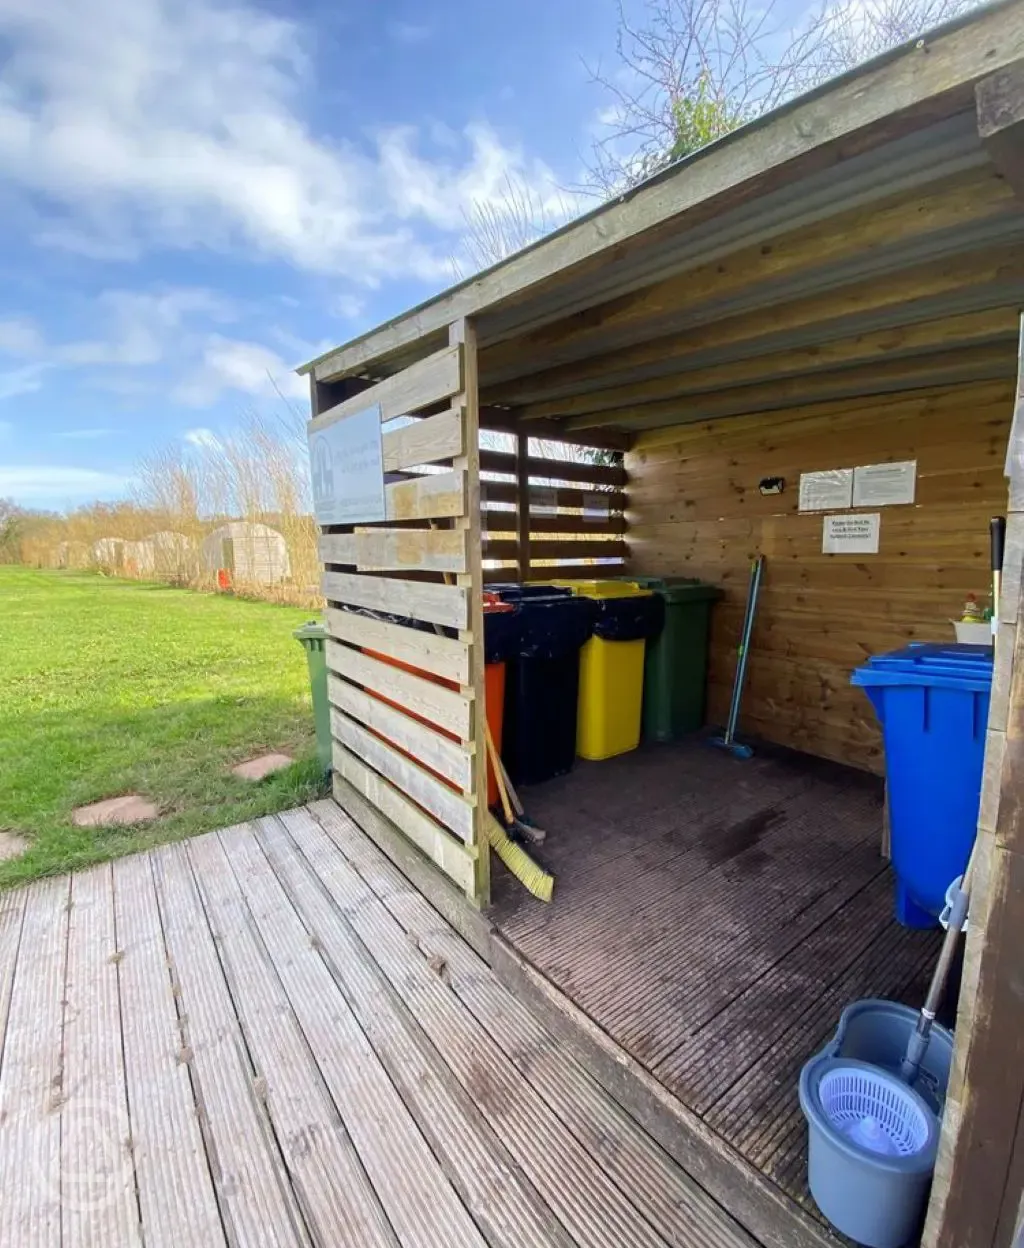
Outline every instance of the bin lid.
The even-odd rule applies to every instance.
[[[851,683],[857,686],[896,685],[911,684],[962,688],[966,690],[985,691],[991,687],[993,664],[992,647],[950,643],[913,643],[900,650],[871,657],[866,664],[852,673]]]
[[[594,580],[560,580],[551,582],[553,586],[568,587],[574,595],[598,599],[650,596],[653,591],[642,587],[633,581],[611,580]]]
[[[662,577],[641,575],[615,578],[661,594],[669,605],[703,601],[719,600],[723,595],[723,591],[718,587],[703,582],[696,578],[677,576]]]
[[[517,582],[496,582],[489,584],[489,592],[505,602],[516,602],[529,598],[559,596],[564,597],[569,595],[571,591],[567,588],[558,586],[554,583],[536,582],[525,583]]]
[[[293,632],[293,637],[300,641],[315,639],[322,640],[327,637],[327,630],[324,624],[316,620],[309,620]]]

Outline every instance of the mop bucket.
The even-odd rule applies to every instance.
[[[937,1116],[921,1096],[895,1076],[866,1062],[818,1055],[804,1066],[800,1080],[800,1103],[809,1127],[808,1179],[810,1191],[821,1211],[839,1231],[869,1248],[903,1248],[920,1229],[938,1147],[939,1125]]]
[[[818,1056],[825,1058],[842,1058],[868,1063],[894,1075],[898,1075],[910,1038],[916,1028],[919,1012],[907,1006],[882,999],[866,999],[849,1004],[842,1012],[835,1035]],[[936,1023],[932,1028],[914,1088],[937,1116],[942,1114],[952,1064],[954,1039],[950,1031]]]

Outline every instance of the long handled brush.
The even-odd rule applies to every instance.
[[[495,746],[489,723],[485,723],[486,745],[490,763],[496,782],[506,829],[516,837],[534,844],[542,844],[547,834],[526,817],[524,809],[510,781],[502,760]]]
[[[746,673],[749,649],[764,564],[764,556],[760,554],[752,561],[744,621],[737,653],[737,664],[729,713],[724,735],[709,738],[709,743],[715,747],[727,750],[739,759],[749,759],[754,752],[750,746],[737,741],[735,737]]]
[[[553,894],[554,878],[534,861],[519,844],[510,839],[493,816],[488,815],[486,822],[488,840],[491,847],[504,864],[532,895],[545,902],[550,902]]]

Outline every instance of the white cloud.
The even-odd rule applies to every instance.
[[[0,496],[8,497],[19,503],[59,505],[115,496],[123,492],[128,483],[127,478],[111,473],[73,467],[49,465],[14,467],[0,466]]]
[[[207,406],[215,402],[226,391],[235,391],[255,397],[272,397],[279,393],[287,398],[308,399],[308,381],[297,376],[279,354],[263,344],[211,335],[203,352],[201,365],[197,372],[178,386],[174,395],[180,402],[197,407]]]
[[[58,436],[64,439],[85,441],[102,439],[113,435],[116,431],[112,428],[100,427],[86,428],[61,431]]]
[[[430,38],[433,32],[431,27],[427,24],[400,20],[394,20],[387,23],[387,33],[396,42],[408,45],[414,45],[424,42]]]
[[[183,437],[185,442],[191,445],[202,448],[215,449],[221,446],[220,440],[210,428],[198,427],[186,431]]]
[[[305,48],[316,32],[244,3],[219,8],[212,0],[90,0],[0,0],[0,39],[8,43],[0,101],[0,181],[23,196],[38,217],[38,240],[106,259],[132,256],[149,246],[236,250],[287,261],[309,271],[344,273],[366,284],[409,274],[434,283],[447,277],[452,238],[435,238],[430,231],[462,232],[462,205],[495,196],[507,172],[547,187],[547,173],[482,125],[469,127],[441,163],[421,153],[421,133],[410,128],[389,131],[372,141],[329,140],[313,132],[302,117],[305,101],[316,89]]]
[[[30,357],[38,354],[42,351],[44,343],[43,335],[34,321],[27,317],[18,316],[0,319],[0,352],[15,356]]]
[[[357,320],[363,315],[365,308],[365,301],[357,295],[350,293],[344,293],[336,296],[332,302],[331,309],[336,315],[346,320]]]
[[[11,399],[21,395],[38,391],[42,385],[42,381],[47,365],[42,363],[33,363],[6,371],[0,371],[0,401]]]

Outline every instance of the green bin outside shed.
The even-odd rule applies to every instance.
[[[708,643],[711,606],[722,597],[721,589],[692,578],[672,577],[629,576],[620,578],[660,593],[666,600],[665,626],[659,637],[646,646],[642,724],[644,740],[668,742],[700,729],[704,722],[706,696]]]

